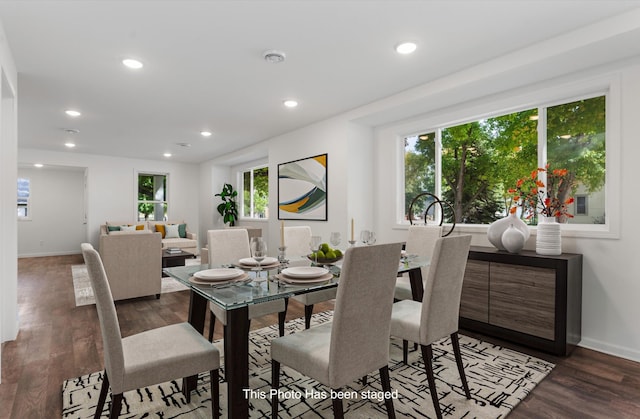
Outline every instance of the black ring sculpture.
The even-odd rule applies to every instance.
[[[412,210],[414,205],[418,199],[424,196],[429,196],[433,198],[433,200],[426,209],[424,213],[424,218],[425,226],[427,223],[427,216],[431,208],[436,204],[440,205],[441,214],[439,226],[442,226],[444,222],[444,216],[445,204],[454,214],[454,209],[451,204],[445,201],[441,200],[433,194],[428,192],[422,192],[412,199],[409,210],[409,218],[410,224],[413,224],[412,220],[412,216],[413,212]],[[453,231],[456,225],[454,216],[451,227],[447,233],[442,236],[443,237],[450,235]]]

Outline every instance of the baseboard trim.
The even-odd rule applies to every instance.
[[[632,348],[612,344],[593,339],[585,338],[583,337],[578,346],[622,358],[637,362],[640,362],[640,351]]]
[[[18,254],[18,258],[42,257],[53,256],[58,256],[77,255],[82,253],[78,249],[78,251],[73,250],[75,251],[64,251],[62,252],[58,251],[50,252],[36,253],[22,254]]]

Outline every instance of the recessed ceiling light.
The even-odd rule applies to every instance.
[[[204,137],[209,137],[213,134],[211,132],[207,131],[203,131],[199,133]]]
[[[284,52],[276,50],[268,50],[264,52],[263,53],[263,58],[269,63],[280,63],[284,61],[286,57],[286,55]]]
[[[172,154],[167,152],[168,153],[164,153],[163,156],[168,158],[172,156]]]
[[[127,67],[133,69],[139,69],[143,67],[143,65],[140,61],[133,59],[125,59],[121,62]]]
[[[64,145],[68,148],[73,148],[77,145],[75,143],[71,142],[66,142]]]
[[[285,107],[292,108],[294,108],[298,106],[298,102],[296,100],[288,99],[290,100],[285,100],[283,103]]]
[[[81,116],[81,112],[77,111],[78,110],[74,110],[68,109],[70,110],[66,110],[65,112],[68,116],[75,117]]]
[[[403,42],[405,43],[401,43],[396,46],[396,52],[397,52],[401,54],[410,54],[414,52],[417,48],[416,44],[412,42]]]
[[[43,164],[39,163],[35,163],[34,166],[38,168],[42,168],[43,166]]]

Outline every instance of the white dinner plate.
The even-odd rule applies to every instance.
[[[243,258],[238,260],[239,264],[247,266],[258,266],[258,263],[252,258]],[[273,257],[265,257],[261,263],[260,265],[264,267],[264,266],[268,266],[273,265],[278,263],[278,259]]]
[[[221,281],[234,279],[244,274],[243,270],[232,268],[217,268],[213,269],[210,269],[197,272],[192,275],[199,280],[210,281]]]
[[[325,275],[329,272],[327,268],[317,267],[303,266],[305,267],[290,267],[282,270],[282,274],[290,278],[316,278]]]
[[[215,286],[224,285],[232,283],[243,283],[250,280],[248,273],[243,272],[240,276],[230,279],[215,281],[199,279],[193,276],[189,278],[189,281],[194,284]]]
[[[309,278],[295,278],[289,277],[281,273],[274,276],[278,279],[286,283],[297,285],[313,284],[322,283],[332,279],[333,275],[330,273],[317,277]]]

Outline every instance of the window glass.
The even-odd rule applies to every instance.
[[[19,219],[29,219],[31,215],[29,206],[30,194],[30,179],[26,178],[17,178],[17,215]]]
[[[534,108],[439,129],[423,134],[404,138],[404,220],[409,221],[409,207],[414,198],[424,192],[433,193],[449,203],[453,209],[450,214],[445,211],[445,222],[454,221],[459,224],[488,224],[505,216],[515,202],[524,202],[512,191],[526,179],[531,179],[531,186],[527,186],[527,205],[517,206],[517,214],[528,224],[537,225],[539,207],[543,201],[545,189],[537,189],[548,173],[552,182],[554,170],[562,170],[564,180],[560,190],[552,184],[546,185],[553,188],[558,200],[565,204],[568,212],[575,212],[559,221],[580,224],[604,222],[605,140],[605,95],[549,107]],[[414,204],[412,220],[430,219],[431,215],[424,213],[431,203],[426,199],[421,205]],[[574,204],[577,195],[585,195],[589,203],[589,211]],[[547,134],[538,131],[539,115],[546,115]],[[538,172],[537,168],[545,168],[548,162],[547,172]],[[441,143],[438,149],[438,137]]]
[[[411,216],[414,223],[424,221],[424,215],[432,200],[427,196],[423,199],[417,198],[421,193],[426,192],[432,193],[435,191],[436,157],[436,142],[435,133],[433,132],[405,138],[404,143],[405,187],[405,204],[404,208],[405,220],[408,221]],[[429,218],[433,219],[435,208],[431,207]],[[412,210],[413,214],[409,215],[410,205],[416,197]]]
[[[268,200],[269,196],[268,171],[268,167],[264,166],[248,170],[242,173],[242,187],[243,195],[242,209],[243,211],[242,216],[246,218],[268,218]]]
[[[167,221],[167,212],[168,208],[167,197],[167,175],[163,174],[147,174],[139,173],[138,178],[138,200],[137,205],[138,221]]]

